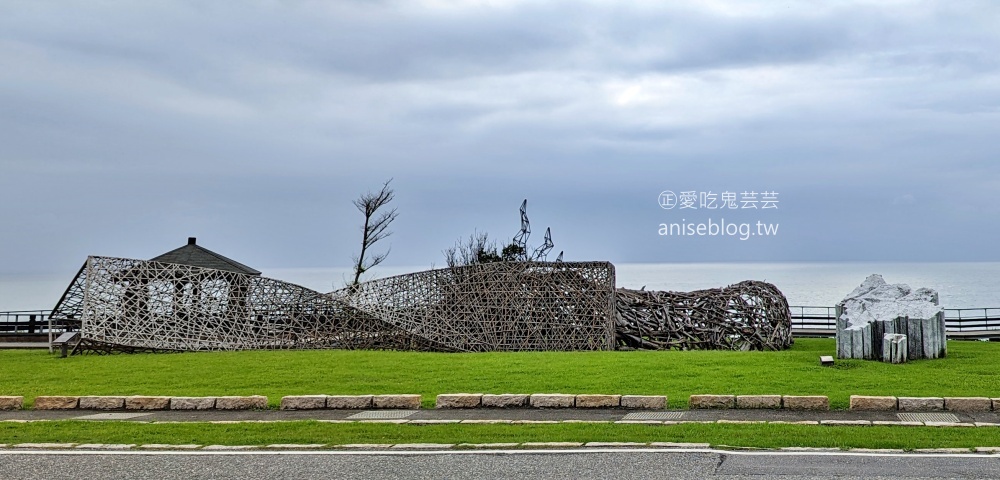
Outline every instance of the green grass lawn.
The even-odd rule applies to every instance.
[[[240,445],[299,444],[403,443],[584,442],[702,442],[714,445],[768,448],[793,447],[877,448],[911,449],[922,448],[970,448],[982,446],[1000,446],[1000,428],[952,428],[884,426],[866,427],[842,427],[764,424],[681,424],[668,426],[609,424],[501,425],[445,425],[329,424],[312,421],[267,423],[224,424],[57,421],[20,424],[0,422],[0,444],[33,443],[37,442],[78,443]]]
[[[500,393],[597,393],[669,395],[671,408],[684,408],[690,394],[770,394],[830,396],[831,408],[846,408],[851,394],[914,396],[1000,396],[997,366],[1000,355],[1000,343],[950,341],[946,359],[916,361],[901,365],[855,360],[838,360],[835,367],[821,367],[817,357],[836,353],[833,339],[798,339],[791,350],[776,352],[695,351],[466,353],[462,354],[373,351],[264,351],[96,356],[89,355],[60,358],[43,351],[0,350],[0,363],[3,367],[0,395],[24,395],[28,404],[37,395],[174,395],[178,396],[267,395],[271,404],[276,406],[282,395],[416,393],[424,395],[424,406],[432,406],[436,394],[467,392]]]

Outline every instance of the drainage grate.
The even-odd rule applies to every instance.
[[[350,420],[375,419],[400,419],[405,418],[415,413],[415,411],[399,410],[386,410],[382,411],[365,411],[345,417]]]
[[[97,414],[87,415],[73,418],[76,420],[124,420],[146,416],[151,415],[151,413],[101,413]]]
[[[634,412],[625,415],[621,420],[674,420],[679,419],[683,416],[684,412]]]
[[[956,415],[948,413],[898,413],[897,416],[901,421],[916,422],[939,422],[958,423],[959,421]]]

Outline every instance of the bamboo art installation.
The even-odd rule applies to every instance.
[[[724,288],[683,293],[615,289],[615,267],[609,262],[493,262],[425,271],[374,280],[325,294],[300,286],[247,273],[182,264],[107,257],[89,257],[51,314],[54,321],[79,326],[81,340],[73,352],[112,353],[116,352],[275,349],[383,349],[451,352],[646,349],[785,349],[791,344],[789,308],[783,295],[772,284],[749,281]]]
[[[65,322],[78,321],[82,339],[77,349],[96,352],[185,351],[297,348],[331,348],[336,330],[330,319],[336,317],[337,305],[326,295],[286,282],[235,272],[177,264],[109,257],[90,257],[53,311],[51,318]]]
[[[608,262],[579,263],[501,262],[426,271],[375,280],[326,294],[281,281],[240,273],[186,265],[118,258],[90,257],[54,310],[52,319],[79,322],[81,341],[76,350],[103,353],[117,352],[337,348],[348,349],[389,349],[450,351],[569,350],[613,350],[614,332],[610,319],[614,308],[614,267]]]
[[[791,314],[785,297],[773,284],[756,281],[745,281],[728,287],[687,292],[670,292],[618,289],[616,305],[616,341],[621,349],[738,350],[779,350],[788,348],[793,342],[791,334]]]

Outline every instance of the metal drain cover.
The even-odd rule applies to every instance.
[[[898,413],[897,416],[901,421],[916,422],[939,422],[958,423],[959,421],[956,415],[948,413]]]
[[[375,419],[400,419],[405,418],[415,413],[415,411],[399,410],[381,410],[377,411],[365,411],[345,417],[350,420]]]
[[[683,416],[684,412],[634,412],[625,415],[621,420],[674,420],[679,419]]]
[[[73,418],[76,420],[124,420],[146,416],[151,415],[151,413],[101,413],[97,414],[87,415]]]

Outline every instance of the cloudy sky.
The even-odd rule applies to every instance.
[[[40,2],[15,0],[0,3],[0,273],[74,271],[88,254],[148,258],[183,244],[192,235],[203,245],[258,268],[344,266],[358,249],[361,220],[350,200],[392,178],[398,212],[387,265],[442,266],[442,250],[476,229],[504,241],[517,233],[520,200],[528,198],[534,245],[548,226],[567,260],[607,259],[615,262],[900,261],[997,261],[1000,232],[1000,4],[988,1],[856,1],[528,2],[510,1]],[[700,196],[772,192],[776,208],[661,208],[657,198],[666,190]],[[771,236],[660,236],[659,224],[723,221],[779,225]]]

